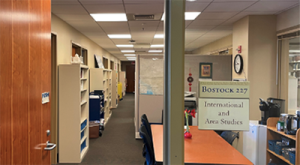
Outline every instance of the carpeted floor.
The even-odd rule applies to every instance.
[[[134,94],[126,94],[122,101],[120,101],[118,108],[112,110],[112,116],[106,126],[102,136],[96,139],[90,139],[89,146],[89,150],[87,154],[80,165],[87,165],[85,164],[94,165],[140,165],[144,164],[145,159],[142,155],[142,140],[135,140],[134,113]]]

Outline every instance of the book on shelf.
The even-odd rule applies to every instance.
[[[85,82],[81,81],[81,90],[85,89],[84,88],[84,83]]]
[[[85,70],[81,69],[81,78],[84,78],[84,71]]]

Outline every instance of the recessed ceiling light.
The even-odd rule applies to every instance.
[[[108,34],[109,39],[110,38],[121,39],[130,39],[131,37],[131,35],[129,34]]]
[[[118,47],[133,47],[133,45],[115,45]]]
[[[95,21],[100,22],[104,22],[102,21],[106,22],[119,21],[127,21],[127,18],[125,13],[118,13],[110,14],[106,13],[108,14],[90,14],[94,19]]]
[[[124,56],[136,56],[136,54],[124,54]]]
[[[155,47],[164,47],[164,45],[151,45],[150,47],[154,48]]]
[[[196,20],[194,19],[198,17],[198,15],[202,12],[185,12],[185,20]]]
[[[164,38],[164,34],[157,34],[153,37],[156,38]]]
[[[200,12],[185,12],[185,20],[195,20],[193,19],[198,18],[196,17],[202,13]],[[161,20],[163,21],[164,19],[165,14],[164,13]]]
[[[290,53],[299,53],[300,51],[300,50],[289,50]]]
[[[162,50],[151,50],[147,51],[151,53],[152,52],[158,53],[156,52],[162,52]]]
[[[121,50],[121,52],[126,53],[131,53],[136,51],[134,50]]]

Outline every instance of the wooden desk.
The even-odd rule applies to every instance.
[[[216,133],[214,131],[206,130],[198,130],[198,126],[190,126],[190,131],[192,135],[191,139],[184,139],[185,151],[185,158],[184,156],[185,163],[202,164],[229,164],[250,165],[254,164],[245,157]],[[163,162],[163,125],[151,125],[155,158],[157,162]]]

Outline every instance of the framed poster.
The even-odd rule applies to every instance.
[[[200,63],[199,66],[199,78],[210,78],[211,80],[212,76],[212,63]]]

